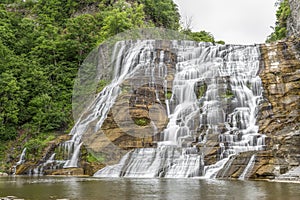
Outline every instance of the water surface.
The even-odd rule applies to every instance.
[[[108,179],[90,178],[62,177],[0,177],[0,197],[11,195],[30,200],[55,199],[66,198],[70,199],[101,200],[150,200],[154,199],[165,200],[192,200],[196,199],[207,200],[223,199],[234,200],[255,200],[260,199],[274,200],[278,199],[294,200],[299,199],[300,195],[299,184],[291,183],[280,183],[260,181],[237,181],[202,179],[146,179],[112,178]]]

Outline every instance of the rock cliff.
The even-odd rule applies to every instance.
[[[239,178],[245,170],[252,156],[255,155],[254,164],[245,178],[260,179],[288,178],[282,175],[289,171],[298,168],[300,163],[300,73],[300,39],[292,36],[290,39],[269,44],[263,44],[260,46],[261,52],[261,65],[260,76],[262,80],[264,89],[264,100],[261,104],[259,117],[258,115],[259,132],[267,136],[266,143],[266,150],[257,152],[245,152],[237,155],[231,158],[223,169],[219,173],[217,177],[222,178]],[[298,174],[298,179],[300,178],[300,174]]]
[[[261,105],[258,119],[259,129],[260,133],[267,135],[267,146],[266,151],[256,152],[245,152],[231,158],[224,168],[220,171],[217,177],[222,178],[239,178],[249,163],[251,156],[255,155],[254,165],[248,173],[246,178],[259,179],[271,179],[300,180],[299,168],[300,162],[300,41],[299,37],[300,31],[300,0],[289,0],[291,12],[287,22],[287,31],[288,39],[268,44],[264,44],[260,45],[261,55],[261,65],[260,76],[262,80],[264,89],[264,100]]]

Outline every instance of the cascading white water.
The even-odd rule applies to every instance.
[[[26,150],[28,149],[24,148],[22,151],[22,153],[21,153],[19,161],[15,164],[18,165],[19,165],[25,162]]]
[[[120,85],[124,80],[132,75],[136,69],[133,65],[134,61],[137,59],[141,49],[147,47],[151,46],[149,41],[142,41],[133,44],[131,41],[123,41],[116,43],[113,53],[111,61],[114,73],[111,83],[102,90],[97,96],[94,101],[91,105],[87,110],[88,116],[79,119],[76,124],[71,131],[70,135],[72,135],[71,140],[65,142],[62,146],[65,146],[69,156],[69,160],[66,161],[64,168],[77,167],[78,165],[78,158],[82,142],[81,140],[83,135],[88,128],[91,122],[96,121],[97,122],[93,132],[97,132],[101,127],[110,109],[113,105],[120,92]],[[143,60],[146,62],[148,60]]]
[[[244,180],[246,178],[253,168],[255,163],[256,156],[257,155],[253,154],[250,159],[243,172],[239,177],[240,180]]]
[[[195,154],[188,155],[181,151],[184,149],[180,149],[174,146],[166,145],[162,145],[157,148],[147,148],[137,149],[126,154],[122,159],[119,164],[113,166],[109,166],[97,172],[94,176],[99,177],[137,177],[142,178],[165,177],[170,177],[175,178],[188,177],[199,176],[201,173],[201,158],[199,155]]]
[[[25,147],[22,151],[22,152],[18,161],[12,168],[13,174],[17,173],[16,172],[16,170],[17,166],[18,166],[24,163],[25,161],[26,152],[27,148]]]
[[[173,73],[172,95],[170,99],[166,98],[164,103],[169,121],[165,129],[160,133],[161,137],[157,142],[157,148],[148,148],[136,149],[129,152],[121,159],[119,164],[106,167],[93,175],[99,177],[170,177],[214,177],[220,169],[224,166],[231,155],[246,151],[263,150],[265,135],[258,134],[258,128],[256,124],[256,116],[258,112],[258,105],[262,95],[261,81],[258,75],[260,55],[257,46],[227,45],[214,45],[210,43],[197,43],[190,41],[170,41],[166,50],[176,56],[177,63]],[[78,167],[78,163],[81,145],[83,144],[82,138],[87,131],[98,132],[121,91],[120,85],[125,81],[134,78],[138,80],[141,75],[144,82],[139,84],[153,86],[159,82],[166,94],[168,85],[167,77],[169,73],[167,65],[168,61],[167,54],[164,50],[165,44],[161,46],[162,41],[148,40],[128,41],[117,42],[113,50],[112,61],[113,70],[111,81],[96,97],[77,122],[71,131],[72,138],[68,141],[64,142],[61,146],[67,156],[67,160],[51,160],[45,165],[37,166],[39,175],[44,167],[57,168],[63,166],[65,168]],[[208,136],[213,134],[218,135],[219,150],[217,155],[219,162],[210,166],[205,166],[205,153],[206,143],[210,140]],[[153,136],[158,132],[156,125],[152,120]],[[159,94],[156,90],[156,102],[163,104],[159,98]],[[144,80],[148,76],[146,84]]]
[[[259,102],[262,97],[262,90],[261,81],[258,75],[260,54],[257,46],[227,45],[213,45],[209,43],[197,43],[189,41],[173,41],[172,46],[177,55],[177,62],[172,91],[172,96],[170,100],[166,100],[167,112],[170,121],[163,133],[163,140],[158,142],[158,148],[142,149],[136,149],[125,155],[119,164],[107,167],[97,172],[94,176],[99,177],[117,177],[121,176],[130,177],[191,177],[205,175],[203,153],[196,147],[197,143],[206,144],[208,134],[218,134],[220,143],[219,164],[215,168],[220,169],[224,166],[230,155],[245,151],[264,149],[264,135],[258,134],[258,128],[256,124],[256,118]],[[218,172],[215,170],[209,170],[210,177]],[[122,62],[125,66],[133,61],[127,60]]]
[[[204,167],[204,171],[203,175],[204,174],[203,178],[205,178],[212,179],[216,177],[219,171],[223,168],[224,168],[224,167],[228,161],[229,159],[230,161],[230,157],[226,158],[225,158],[221,160],[220,160],[214,164],[207,166]]]

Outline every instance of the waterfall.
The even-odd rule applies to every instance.
[[[243,172],[239,177],[240,180],[243,180],[248,177],[249,173],[251,173],[251,172],[253,168],[255,163],[256,156],[257,155],[253,154],[250,159],[248,163]]]
[[[142,178],[165,177],[170,177],[174,178],[199,176],[201,173],[201,161],[200,156],[196,154],[188,155],[183,154],[180,150],[173,146],[166,145],[162,145],[157,148],[148,148],[136,149],[126,154],[122,159],[119,164],[113,166],[109,166],[97,172],[94,176],[99,177],[108,177],[106,176],[115,177],[137,177]]]
[[[204,167],[204,178],[215,178],[220,170],[225,166],[228,161],[229,159],[230,161],[230,157],[226,158],[225,158],[221,160],[220,160],[214,164],[207,166]]]
[[[138,57],[141,49],[147,47],[151,46],[150,41],[142,41],[133,44],[129,41],[122,41],[116,43],[111,60],[110,62],[114,64],[113,69],[113,75],[111,83],[107,86],[100,92],[86,111],[82,115],[72,129],[70,135],[72,135],[71,140],[67,141],[62,145],[66,147],[66,152],[67,150],[69,159],[65,163],[64,168],[78,167],[78,158],[80,150],[82,143],[82,137],[89,127],[90,129],[91,122],[97,122],[92,132],[97,132],[101,127],[109,112],[120,92],[120,84],[127,78],[131,76],[136,70],[133,66],[134,62]]]
[[[26,147],[22,150],[22,154],[21,152],[20,157],[18,161],[12,168],[13,174],[17,173],[16,172],[16,170],[17,166],[18,166],[24,163],[25,162],[26,150],[27,150]]]
[[[17,165],[20,165],[25,162],[26,150],[28,149],[24,148],[22,151],[22,153],[21,153],[19,161],[15,164]]]
[[[117,165],[108,166],[98,171],[94,176],[99,177],[185,177],[206,176],[213,177],[224,166],[231,155],[246,151],[254,151],[263,150],[265,146],[265,136],[258,133],[258,127],[256,123],[259,102],[262,98],[262,90],[261,81],[258,75],[260,55],[258,47],[254,45],[214,45],[210,43],[197,43],[189,41],[172,41],[170,49],[173,49],[177,57],[177,62],[173,82],[171,99],[166,100],[166,111],[170,121],[161,133],[161,140],[157,141],[159,147],[136,149],[128,152]],[[217,135],[219,146],[217,163],[211,166],[205,166],[205,146],[210,135]],[[131,60],[126,58],[121,61],[122,75],[115,75],[119,82],[126,80],[127,74],[135,77],[135,70],[125,70],[135,62],[142,62],[138,60]],[[143,54],[145,46],[140,45],[145,43],[138,42],[128,48],[141,48],[139,52],[150,61],[152,53]],[[100,116],[104,119],[107,112],[113,104],[101,106],[107,111]],[[167,59],[163,59],[164,54],[161,52],[159,66],[164,65]],[[136,56],[137,51],[129,51],[126,56],[132,58]],[[110,91],[119,86],[111,84],[114,87],[108,86],[106,90]],[[144,68],[148,69],[150,65],[143,63]],[[100,128],[103,121],[99,122],[96,128]],[[128,49],[125,43],[122,43],[124,49]],[[155,46],[147,50],[153,52]],[[147,42],[153,45],[153,40]]]
[[[144,87],[153,89],[154,103],[165,109],[165,114],[169,119],[162,131],[160,122],[150,120],[149,129],[137,129],[144,135],[151,136],[156,147],[130,149],[120,160],[118,164],[108,166],[98,171],[94,176],[99,177],[167,177],[171,178],[204,177],[214,178],[220,169],[224,167],[232,155],[247,151],[257,151],[265,149],[265,136],[258,133],[256,119],[258,112],[258,106],[262,97],[262,84],[258,75],[260,58],[259,48],[255,45],[216,45],[209,43],[198,43],[190,41],[128,40],[116,43],[109,57],[111,61],[110,65],[104,70],[111,81],[102,91],[95,95],[78,118],[70,133],[71,139],[62,143],[57,151],[63,151],[62,160],[54,160],[55,153],[45,162],[35,168],[33,173],[42,174],[45,169],[52,169],[80,167],[79,159],[82,146],[88,145],[87,140],[94,140],[93,136],[99,133],[103,134],[102,127],[110,112],[113,113],[114,121],[119,128],[126,130],[128,123],[135,123],[127,120],[123,125],[120,119],[121,111],[114,107],[123,89],[124,84],[129,87],[127,96],[138,88]],[[210,155],[209,150],[217,149],[215,153],[215,164],[207,165],[207,160]],[[133,95],[132,101],[139,103],[140,99]],[[128,130],[128,135],[132,136],[132,130]],[[103,76],[95,74],[100,80]],[[110,66],[112,72],[106,72]],[[219,145],[211,147],[211,143]],[[175,57],[171,64],[171,57]],[[156,89],[159,85],[161,90]]]

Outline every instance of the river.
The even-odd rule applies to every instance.
[[[227,200],[255,200],[259,199],[272,200],[279,200],[283,199],[290,200],[299,199],[300,195],[299,184],[278,182],[254,181],[235,181],[207,179],[140,179],[118,178],[89,178],[67,177],[50,177],[42,176],[40,177],[0,177],[0,197],[8,196],[12,195],[29,200],[59,199],[98,200],[148,200],[156,199],[163,200],[192,200],[196,199],[207,200],[213,200],[218,199]]]

